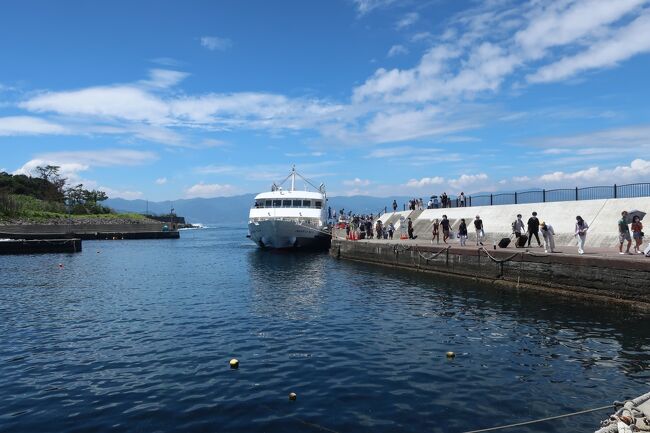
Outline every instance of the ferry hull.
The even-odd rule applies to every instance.
[[[328,249],[331,242],[331,235],[310,227],[306,227],[290,221],[274,220],[263,220],[249,223],[249,227],[250,239],[262,248],[282,249],[287,248],[320,249]]]

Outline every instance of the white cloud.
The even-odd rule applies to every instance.
[[[634,20],[630,25],[618,30],[612,37],[592,45],[586,50],[572,56],[565,57],[554,63],[544,66],[534,73],[527,76],[528,81],[532,83],[559,81],[576,75],[584,71],[611,67],[640,53],[650,52],[650,12]]]
[[[231,185],[227,184],[206,184],[201,182],[188,188],[185,192],[185,196],[188,198],[209,198],[218,196],[222,196],[231,195],[235,192],[235,188]]]
[[[393,57],[399,55],[403,55],[408,54],[408,50],[405,46],[401,45],[397,44],[399,45],[393,45],[389,50],[387,54],[387,57]]]
[[[194,169],[195,172],[201,174],[219,174],[230,173],[236,171],[237,167],[226,165],[209,165],[205,166],[198,167]]]
[[[367,186],[371,184],[371,181],[366,179],[361,179],[357,177],[357,178],[350,180],[345,180],[344,179],[343,184],[347,186],[352,186],[356,187]]]
[[[204,36],[200,38],[200,44],[205,48],[212,51],[216,50],[220,51],[224,51],[232,47],[232,43],[231,39],[214,36]]]
[[[15,171],[14,174],[18,174],[33,175],[37,166],[54,165],[59,166],[61,176],[68,179],[70,183],[77,183],[81,182],[80,173],[87,171],[94,167],[125,166],[132,166],[145,164],[154,161],[157,157],[156,153],[151,152],[123,149],[104,149],[93,151],[78,151],[42,153],[37,155]],[[84,183],[93,183],[93,181],[84,180]]]
[[[364,15],[376,9],[385,7],[390,5],[397,0],[352,0],[354,4],[355,4],[360,15]]]
[[[121,86],[105,86],[91,87],[75,91],[49,92],[35,97],[19,104],[20,107],[34,112],[52,112],[65,115],[76,116],[91,116],[112,119],[119,119],[133,121],[143,121],[160,124],[168,120],[169,108],[162,100],[142,89],[132,86],[119,85]]]
[[[24,116],[11,116],[9,117],[0,117],[0,136],[31,135],[49,134],[52,135],[66,134],[69,132],[62,126],[36,117]]]
[[[464,174],[456,179],[452,179],[448,180],[448,184],[453,188],[458,188],[458,189],[470,187],[475,187],[479,185],[484,186],[488,180],[488,175],[484,173],[470,175]]]
[[[617,166],[611,169],[603,169],[597,166],[572,172],[558,171],[541,175],[538,180],[546,184],[559,184],[575,186],[586,186],[596,184],[616,184],[644,181],[646,181],[650,175],[650,161],[641,159],[635,159],[627,166]]]
[[[409,180],[406,184],[407,187],[418,188],[434,185],[440,185],[445,183],[445,178],[437,176],[435,177],[426,177],[419,179],[413,179]]]
[[[179,83],[186,78],[190,74],[178,71],[161,69],[153,69],[149,71],[150,75],[149,79],[141,82],[142,84],[156,88],[167,88],[172,87]]]
[[[590,37],[598,36],[603,30],[605,26],[615,22],[644,4],[648,0],[620,0],[612,1],[589,0],[567,2],[563,1],[548,2],[546,6],[532,10],[529,25],[515,34],[514,39],[530,58],[538,58],[544,55],[547,48],[557,46],[563,46]]]
[[[158,185],[163,185],[167,183],[168,181],[169,180],[165,177],[162,177],[157,179],[156,178],[155,183]]]
[[[75,163],[87,166],[105,167],[112,166],[131,166],[142,165],[153,161],[157,159],[157,155],[153,152],[127,149],[101,149],[103,150],[81,151],[69,151],[42,153],[35,156],[39,159],[48,161],[55,165],[60,164]]]
[[[419,14],[416,12],[406,13],[400,20],[398,20],[395,26],[399,30],[409,27],[419,20]]]
[[[105,192],[109,198],[121,198],[131,200],[142,198],[144,194],[140,191],[122,190],[114,189],[109,187],[103,186],[99,186],[97,189]]]

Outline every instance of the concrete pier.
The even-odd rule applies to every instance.
[[[560,253],[546,253],[540,248],[521,249],[511,248],[493,250],[491,246],[484,248],[474,246],[460,247],[457,242],[453,245],[431,244],[429,240],[366,240],[350,241],[335,236],[329,253],[337,258],[402,268],[449,277],[485,282],[514,290],[530,290],[582,299],[622,305],[637,310],[650,312],[650,259],[639,255],[619,256],[617,250],[605,249],[591,249],[584,255],[578,255],[574,247],[563,247]]]
[[[77,238],[75,239],[27,240],[18,240],[0,241],[0,255],[17,254],[31,254],[54,253],[72,253],[81,252],[82,248],[82,240]]]
[[[77,238],[85,240],[139,239],[177,239],[181,236],[177,230],[163,231],[163,223],[158,224],[69,224],[57,224],[7,225],[0,225],[0,238],[13,239],[58,239]]]

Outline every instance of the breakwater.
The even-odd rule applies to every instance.
[[[138,224],[44,224],[0,225],[0,238],[15,239],[47,239],[78,238],[84,240],[142,239],[176,239],[180,237],[179,232],[175,230],[163,231],[164,223],[142,223]]]
[[[650,311],[650,289],[647,282],[650,278],[650,261],[643,258],[630,259],[596,255],[581,256],[569,254],[549,254],[533,251],[509,249],[499,250],[492,249],[433,245],[425,242],[372,240],[368,241],[349,241],[335,237],[329,253],[337,258],[371,263],[432,273],[444,276],[469,279],[486,282],[510,289],[521,290],[531,290],[608,303],[623,304],[636,310]]]
[[[15,254],[30,254],[53,253],[76,253],[82,251],[82,240],[77,238],[75,239],[60,239],[20,240],[0,241],[0,255]]]

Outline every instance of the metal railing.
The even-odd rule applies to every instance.
[[[596,186],[581,188],[548,189],[536,190],[530,190],[519,192],[486,194],[480,195],[470,195],[466,196],[465,207],[520,204],[553,202],[624,198],[646,197],[650,197],[650,183],[635,183],[633,184],[602,186]],[[454,208],[458,207],[462,207],[458,197],[450,196],[448,202],[448,207]],[[439,205],[438,208],[443,207]]]

